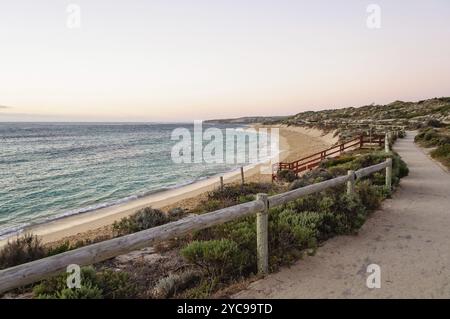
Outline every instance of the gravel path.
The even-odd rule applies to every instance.
[[[414,144],[414,132],[408,132],[407,137],[396,142],[395,149],[409,165],[410,175],[403,179],[399,188],[393,197],[384,202],[381,210],[374,213],[367,221],[357,236],[339,236],[328,241],[320,248],[315,256],[306,257],[290,267],[251,284],[247,289],[235,295],[236,298],[450,298],[450,175],[446,172]],[[370,289],[365,285],[368,275],[367,266],[371,264],[378,264],[381,270],[381,288]]]

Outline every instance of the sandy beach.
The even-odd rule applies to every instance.
[[[30,227],[24,231],[39,236],[43,243],[49,243],[66,240],[93,238],[108,230],[114,222],[132,214],[142,208],[149,206],[156,208],[167,209],[175,207],[191,207],[205,196],[207,192],[212,190],[220,185],[219,175],[181,187],[157,193],[125,203],[63,218]],[[279,160],[284,161],[292,161],[299,158],[319,151],[334,144],[337,140],[332,133],[325,134],[319,130],[299,127],[276,126],[280,133],[280,151]],[[267,168],[270,162],[253,165],[244,168],[245,180],[251,182],[271,182],[271,174],[261,174],[263,166]],[[222,174],[226,183],[240,182],[240,170]],[[0,246],[4,245],[8,239],[0,240]],[[263,126],[256,125],[253,127],[258,128]]]

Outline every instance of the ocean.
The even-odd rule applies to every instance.
[[[193,132],[193,124],[125,124],[101,123],[97,124],[71,123],[0,123],[0,239],[18,232],[28,226],[125,202],[153,193],[185,185],[221,173],[236,169],[243,164],[174,163],[171,158],[171,149],[178,142],[170,139],[174,129],[182,127]],[[237,154],[244,152],[246,147],[237,147]],[[214,127],[225,130],[225,126],[215,124]],[[202,124],[204,130],[213,125]],[[226,128],[238,128],[228,124]]]

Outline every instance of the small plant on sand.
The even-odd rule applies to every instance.
[[[122,218],[119,222],[115,222],[113,225],[113,230],[115,234],[119,236],[128,234],[136,232],[158,226],[169,222],[169,219],[165,213],[160,210],[151,208],[152,207],[147,207],[140,210],[136,213],[129,217]]]
[[[0,269],[8,268],[11,267],[38,259],[42,258],[46,256],[46,251],[40,240],[37,237],[30,234],[26,234],[22,237],[19,237],[12,241],[10,241],[4,246],[0,252]]]

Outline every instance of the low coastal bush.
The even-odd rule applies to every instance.
[[[285,169],[278,172],[277,176],[279,180],[289,182],[289,183],[294,181],[297,177],[296,173],[293,170]]]
[[[62,242],[52,243],[45,246],[46,252],[46,257],[47,257],[63,253],[72,250],[85,246],[111,239],[111,234],[102,234],[91,238],[81,239],[72,242],[68,240]]]
[[[191,270],[187,270],[179,274],[171,274],[167,276],[162,278],[158,281],[153,289],[153,298],[169,298],[181,291],[185,290],[193,286],[201,280],[202,276],[201,272]]]
[[[325,169],[321,168],[321,169],[312,170],[312,171],[306,173],[290,184],[289,189],[292,190],[302,187],[334,178],[336,176],[341,175],[340,172],[336,171],[331,172],[330,170]]]
[[[415,142],[420,145],[424,147],[437,147],[433,150],[429,153],[433,158],[439,161],[447,167],[450,168],[450,135],[449,126],[445,127],[441,125],[437,126],[421,129],[415,138]]]
[[[225,185],[223,189],[224,190],[218,189],[212,191],[207,194],[207,199],[200,202],[192,211],[192,213],[202,214],[235,205],[247,202],[255,199],[256,194],[263,193],[271,194],[276,193],[277,187],[270,183],[250,183],[242,185],[235,184]]]
[[[383,199],[387,197],[387,189],[383,186],[374,186],[370,180],[365,180],[356,184],[355,191],[361,201],[362,205],[367,209],[371,211],[378,209]]]
[[[184,248],[181,251],[182,256],[192,263],[198,266],[208,274],[211,278],[223,278],[240,274],[246,262],[246,257],[245,252],[239,249],[239,245],[234,241],[227,239],[220,239],[222,240],[198,241],[193,241]]]
[[[433,158],[437,159],[443,163],[445,165],[450,168],[450,144],[444,144],[446,145],[441,145],[430,153],[430,154]]]
[[[415,142],[425,147],[432,147],[450,144],[450,137],[448,133],[448,129],[442,128],[443,129],[430,128],[426,128],[419,131],[419,132],[415,137]]]
[[[44,299],[114,299],[133,298],[136,294],[136,286],[130,282],[127,274],[122,272],[118,272],[111,270],[96,271],[93,267],[83,267],[81,270],[81,288],[68,288],[67,283],[67,278],[68,274],[63,274],[43,281],[34,287],[33,294],[35,298]]]
[[[45,257],[47,253],[46,250],[37,236],[34,236],[30,234],[25,234],[24,236],[16,238],[12,241],[8,241],[4,248],[0,251],[0,269],[4,269]]]
[[[239,198],[242,196],[253,195],[259,193],[272,193],[274,186],[270,183],[250,183],[242,185],[235,184],[225,185],[223,190],[217,189],[208,193],[208,200],[229,200],[237,203]]]
[[[300,213],[291,209],[283,209],[281,210],[274,210],[270,212],[269,231],[269,246],[273,252],[277,252],[274,255],[282,256],[282,254],[286,254],[293,249],[298,250],[309,248],[315,248],[317,244],[318,227],[321,222],[321,216],[315,212],[302,212]]]
[[[110,239],[110,236],[99,236],[92,240],[82,240],[72,243],[68,241],[52,246],[42,244],[38,237],[30,234],[25,234],[24,236],[18,237],[12,241],[9,241],[0,251],[0,269],[10,268],[11,267],[58,254],[75,249],[104,240]]]
[[[151,208],[152,207],[147,207],[140,210],[136,213],[128,217],[123,217],[119,222],[114,222],[113,226],[113,230],[115,235],[120,236],[136,232],[158,226],[169,222],[169,218],[165,213],[160,210]]]
[[[444,126],[444,124],[440,121],[436,119],[430,119],[426,122],[426,126],[430,127],[439,128]]]

